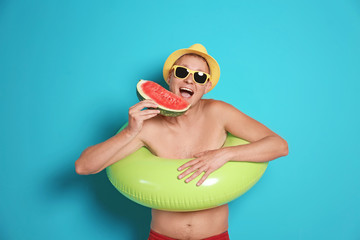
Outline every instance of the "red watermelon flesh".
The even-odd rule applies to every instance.
[[[186,111],[191,106],[188,102],[182,98],[167,90],[158,84],[154,82],[145,80],[140,80],[137,86],[137,93],[140,100],[147,99],[151,99],[155,101],[159,106],[159,110],[163,110],[162,114],[166,116],[176,116],[180,115]]]

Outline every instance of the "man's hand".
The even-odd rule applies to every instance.
[[[160,110],[156,109],[159,106],[152,100],[150,99],[146,100],[144,100],[136,104],[129,109],[129,123],[127,127],[128,131],[134,134],[135,135],[141,131],[143,124],[144,121],[153,117],[154,117],[160,113]],[[143,111],[144,108],[148,108],[144,110]],[[151,108],[155,108],[155,109],[151,109]]]
[[[179,175],[178,178],[181,179],[190,174],[193,173],[190,177],[185,180],[186,183],[190,182],[198,176],[203,172],[205,172],[201,179],[197,183],[196,185],[199,186],[206,180],[209,175],[216,170],[221,167],[230,160],[227,156],[226,152],[226,148],[221,148],[223,149],[211,150],[207,151],[198,153],[193,156],[196,158],[188,162],[178,168],[178,171],[181,171],[188,167],[188,169]]]

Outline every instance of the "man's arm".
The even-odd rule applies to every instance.
[[[203,172],[205,172],[201,179],[197,183],[198,186],[202,184],[211,173],[222,166],[229,161],[267,162],[286,155],[288,154],[288,146],[286,141],[278,135],[262,124],[248,116],[229,104],[219,101],[214,101],[212,104],[213,116],[219,118],[220,123],[224,126],[225,130],[238,137],[247,140],[249,144],[223,148],[219,149],[202,152],[194,155],[195,159],[190,161],[178,168],[180,172],[188,167],[188,169],[178,176],[180,180],[191,173],[196,172],[186,179],[186,182],[191,181]]]
[[[84,150],[79,158],[75,163],[75,169],[77,173],[82,175],[95,174],[101,171],[108,166],[123,158],[133,152],[142,147],[142,142],[138,139],[125,128],[119,133],[105,141],[101,143],[91,146]]]
[[[270,161],[288,154],[288,145],[286,141],[277,134],[259,122],[243,113],[234,107],[226,103],[220,102],[221,107],[224,111],[222,115],[222,121],[224,122],[225,130],[238,137],[246,140],[250,142],[250,144],[235,146],[222,149],[229,160],[235,161],[264,162]]]
[[[145,108],[157,108],[157,104],[150,100],[145,100],[136,104],[129,109],[129,123],[126,128],[116,135],[103,142],[90,147],[84,150],[79,158],[75,163],[75,169],[78,174],[86,175],[98,173],[108,166],[116,162],[137,150],[144,145],[139,136],[144,121],[153,117],[159,114],[159,110],[141,110]]]

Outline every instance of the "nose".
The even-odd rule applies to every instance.
[[[193,79],[192,73],[188,73],[190,74],[184,79],[185,82],[189,84],[192,83],[193,83],[192,77]]]

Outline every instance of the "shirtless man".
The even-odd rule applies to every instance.
[[[146,108],[157,108],[156,103],[150,100],[145,100],[136,104],[129,109],[129,125],[118,134],[103,142],[85,149],[75,164],[76,172],[80,174],[95,174],[145,145],[151,152],[160,157],[178,159],[196,157],[179,168],[179,179],[184,179],[187,183],[203,173],[203,177],[196,183],[200,187],[208,175],[230,161],[266,162],[284,156],[288,155],[288,146],[285,140],[265,126],[225,102],[208,99],[202,99],[203,95],[212,89],[217,83],[220,74],[220,70],[215,59],[208,55],[205,48],[198,43],[189,48],[176,51],[166,60],[164,67],[164,76],[172,92],[182,97],[191,104],[190,109],[183,115],[176,117],[166,117],[159,114],[159,110],[150,109],[142,110]],[[229,239],[227,231],[228,227],[228,204],[214,208],[200,211],[188,212],[170,212],[152,209],[151,231],[149,239]],[[231,147],[221,148],[227,136],[227,131],[250,142],[250,144]],[[175,66],[181,66],[178,70]]]

